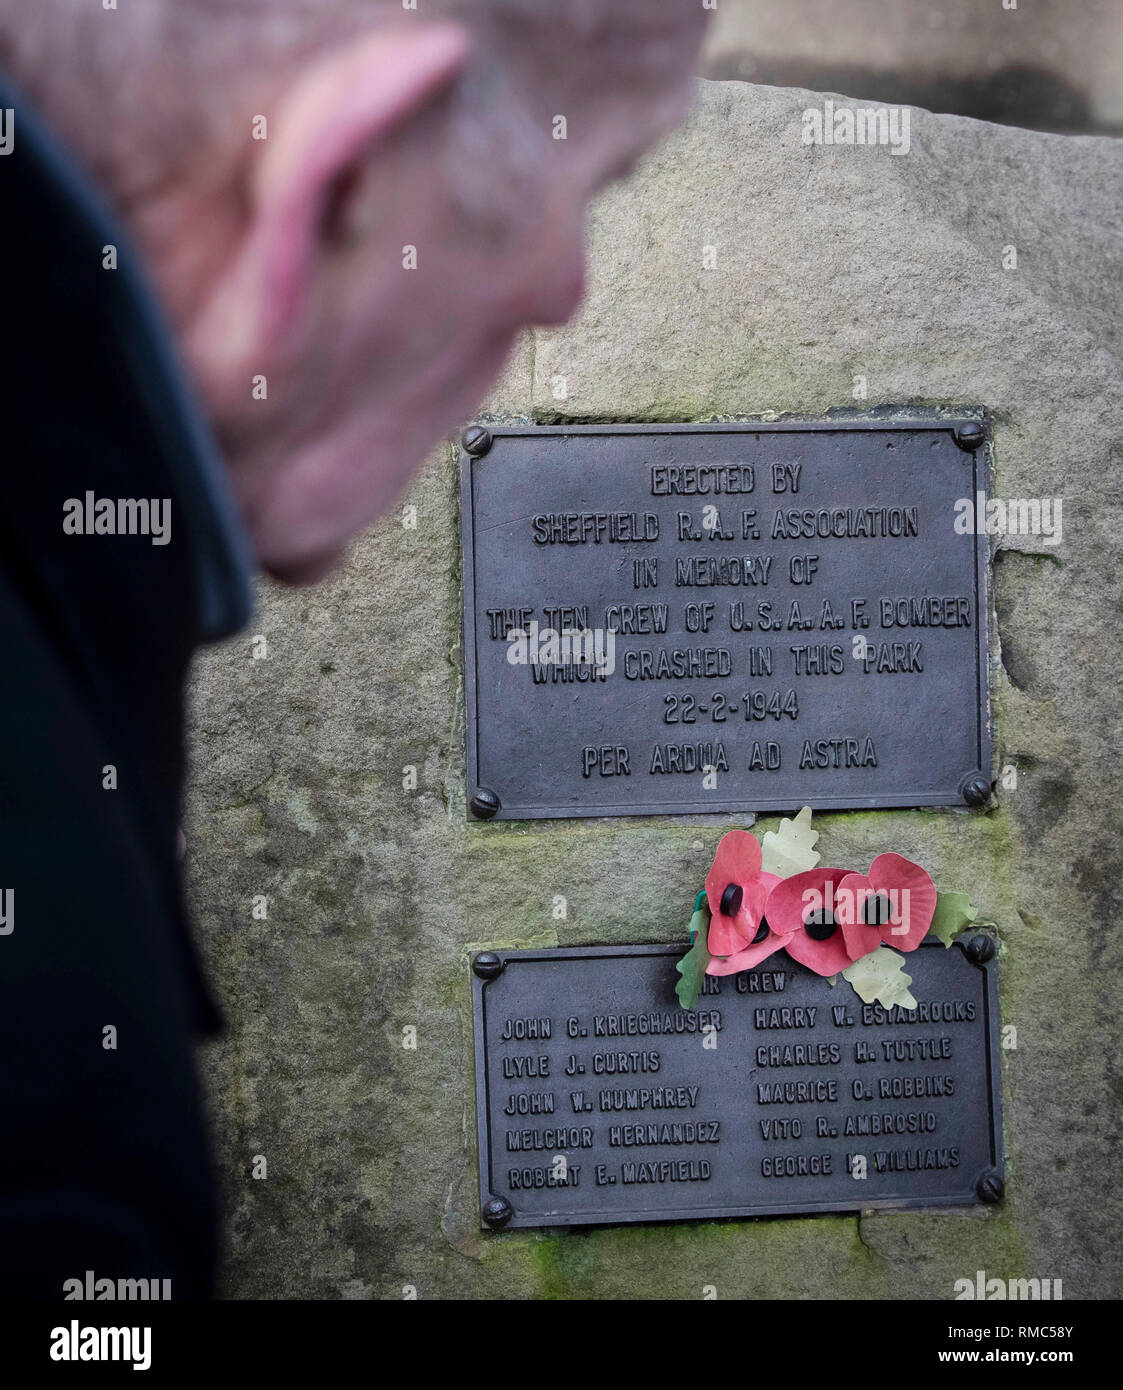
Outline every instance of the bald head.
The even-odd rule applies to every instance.
[[[146,0],[107,10],[93,0],[0,0],[0,64],[16,77],[102,181],[132,192],[165,167],[176,166],[209,141],[219,124],[262,97],[317,52],[379,26],[424,24],[446,19],[464,27],[473,38],[472,70],[484,92],[486,75],[516,86],[520,80],[542,94],[564,87],[572,97],[579,93],[581,71],[597,72],[585,59],[590,52],[611,53],[618,68],[636,69],[659,60],[660,45],[676,42],[685,19],[697,19],[702,0],[473,0],[197,0]]]

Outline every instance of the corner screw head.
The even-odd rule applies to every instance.
[[[497,954],[490,952],[478,953],[473,959],[472,966],[475,975],[484,980],[492,980],[502,973],[505,967],[505,963]]]
[[[976,1188],[977,1195],[982,1202],[989,1204],[995,1204],[1003,1200],[1005,1192],[1005,1184],[1001,1175],[993,1170],[987,1170],[982,1174],[977,1183]]]
[[[477,424],[466,428],[461,437],[461,443],[464,451],[473,457],[481,457],[489,451],[493,442],[493,437],[487,429]]]
[[[955,433],[955,442],[962,449],[968,452],[973,452],[986,442],[986,429],[980,422],[967,422],[957,429]]]
[[[993,937],[984,933],[978,933],[970,938],[965,945],[965,950],[969,959],[977,964],[984,964],[992,959],[996,952],[996,944]]]
[[[507,1224],[513,1214],[513,1210],[509,1202],[502,1198],[492,1198],[484,1206],[482,1210],[483,1221],[490,1227],[497,1230]]]
[[[991,784],[983,775],[977,775],[968,779],[962,790],[962,795],[966,804],[972,807],[982,807],[990,800],[991,792]]]
[[[485,820],[494,817],[501,808],[501,802],[497,794],[488,788],[481,787],[477,789],[470,802],[470,810],[475,818]]]

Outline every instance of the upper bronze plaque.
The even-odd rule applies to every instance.
[[[976,495],[985,490],[981,427],[974,421],[860,421],[768,425],[521,427],[470,430],[461,470],[469,803],[477,817],[520,818],[982,804],[989,793],[986,540],[974,527]]]

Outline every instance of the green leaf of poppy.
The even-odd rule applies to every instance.
[[[762,867],[764,872],[776,874],[784,878],[815,868],[822,857],[814,849],[820,833],[811,829],[811,808],[803,807],[794,819],[782,819],[777,832],[767,831],[762,838]]]
[[[909,1009],[916,1007],[917,1002],[908,989],[912,978],[903,972],[904,958],[896,952],[883,945],[857,960],[841,973],[865,1004],[878,1002],[887,1008],[897,1005]]]
[[[939,891],[937,898],[937,903],[930,929],[930,934],[935,935],[946,947],[950,947],[955,939],[977,916],[977,911],[965,893]]]
[[[711,959],[707,944],[710,916],[708,909],[703,905],[695,911],[691,919],[690,928],[693,935],[693,942],[689,951],[676,965],[676,971],[681,977],[675,992],[683,1009],[693,1010],[696,1006],[707,967]]]

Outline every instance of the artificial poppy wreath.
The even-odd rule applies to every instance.
[[[781,950],[813,972],[832,980],[841,974],[865,1002],[916,1007],[900,953],[912,952],[932,931],[947,947],[977,916],[965,895],[938,891],[927,871],[895,852],[877,855],[865,874],[850,869],[820,866],[814,847],[819,835],[810,829],[811,810],[805,807],[793,820],[781,820],[779,832],[765,832],[763,843],[747,831],[731,831],[721,839],[691,920],[692,947],[676,968],[682,977],[676,991],[684,1008],[695,1007],[704,975],[729,975],[750,969]]]

